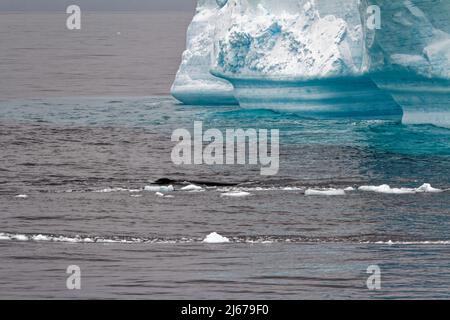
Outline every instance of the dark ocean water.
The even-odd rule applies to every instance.
[[[208,298],[239,299],[450,298],[450,131],[432,126],[405,126],[397,122],[353,120],[309,120],[290,114],[258,110],[241,110],[237,107],[182,106],[166,96],[184,45],[184,33],[191,14],[87,14],[82,33],[71,33],[64,29],[65,15],[1,15],[0,108],[0,298],[110,298],[185,299]],[[280,129],[280,170],[278,176],[262,177],[259,166],[175,166],[171,160],[173,130],[183,128],[192,131],[194,121],[203,121],[205,128]],[[388,184],[393,188],[416,188],[425,183],[441,189],[440,193],[386,194],[356,190],[359,186]],[[73,291],[66,289],[66,267],[78,264],[82,273],[82,289]],[[382,290],[368,291],[366,269],[371,265],[379,265],[382,275]],[[160,197],[143,188],[162,178],[176,187],[169,197]],[[325,188],[343,189],[350,187],[356,188],[340,196],[305,196],[305,190]],[[208,244],[201,241],[213,231],[230,238],[230,243]],[[247,191],[252,196],[241,198],[228,198],[220,196],[230,190]],[[203,186],[204,192],[180,191],[188,181]]]

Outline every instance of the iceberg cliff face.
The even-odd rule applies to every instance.
[[[210,74],[211,54],[213,46],[215,23],[219,9],[226,4],[226,0],[199,0],[196,13],[189,27],[187,34],[187,48],[183,55],[181,64],[174,83],[171,90],[172,95],[180,101],[186,104],[238,104],[234,97],[232,85],[225,80],[217,78]]]
[[[404,114],[403,122],[409,124],[418,124],[429,123],[450,128],[450,0],[408,0],[400,1],[378,0],[369,0],[370,4],[378,5],[383,15],[382,26],[375,34],[374,41],[369,50],[373,64],[373,68],[371,76],[378,86],[390,93],[398,104],[402,106]]]
[[[246,0],[231,0],[219,13],[220,28],[216,28],[211,72],[218,77],[226,79],[233,84],[235,96],[243,108],[265,108],[299,113],[307,117],[337,117],[400,118],[401,110],[389,95],[381,91],[366,75],[370,67],[363,22],[360,12],[361,0],[334,1],[324,0],[285,0],[281,1],[265,0],[252,1]]]
[[[236,99],[243,108],[266,108],[296,112],[309,116],[335,116],[381,118],[403,117],[405,123],[429,123],[450,126],[450,21],[450,0],[444,0],[263,0],[199,1],[198,12],[189,30],[188,48],[173,88],[173,95],[185,103],[220,103],[227,99],[231,103]],[[381,13],[381,28],[375,29],[367,27],[371,6],[377,6]],[[218,98],[204,101],[206,97]]]

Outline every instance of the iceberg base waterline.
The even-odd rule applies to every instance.
[[[450,80],[419,77],[407,73],[403,74],[396,73],[395,75],[390,73],[375,75],[373,77],[378,86],[392,95],[395,100],[403,109],[403,117],[402,122],[405,124],[431,124],[437,126],[450,128]]]
[[[267,109],[295,113],[305,117],[318,118],[334,118],[345,117],[352,118],[402,120],[402,111],[400,107],[389,95],[378,88],[368,77],[349,77],[345,78],[314,80],[305,81],[294,80],[250,79],[226,79],[234,85],[235,95],[241,107],[251,109]]]

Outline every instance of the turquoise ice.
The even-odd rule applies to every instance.
[[[450,2],[445,0],[411,0],[399,1],[377,0],[343,0],[339,1],[319,0],[234,0],[224,1],[202,0],[188,32],[188,47],[172,90],[173,95],[185,104],[229,104],[235,102],[245,108],[295,112],[307,117],[341,117],[379,119],[403,119],[403,123],[425,123],[450,127],[450,24],[447,18],[450,14]],[[373,29],[367,24],[372,14],[371,6],[377,6],[381,11],[380,29]]]

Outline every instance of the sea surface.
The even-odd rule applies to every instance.
[[[412,298],[450,299],[450,130],[427,125],[407,126],[395,121],[357,120],[309,120],[294,114],[220,106],[182,106],[167,94],[184,45],[184,31],[192,13],[180,14],[179,18],[148,13],[122,14],[97,14],[101,20],[91,19],[100,28],[87,27],[86,38],[79,34],[64,39],[59,35],[69,31],[51,31],[56,20],[64,24],[65,15],[45,14],[0,14],[0,168],[0,299],[83,299],[87,298],[140,299],[389,299]],[[173,130],[183,128],[192,131],[194,121],[202,121],[204,128],[280,129],[280,170],[277,176],[260,176],[260,166],[238,165],[224,166],[192,165],[175,166],[171,159]],[[81,268],[81,290],[68,290],[66,268],[75,264]],[[381,289],[373,291],[367,288],[367,267],[377,264],[381,271]],[[230,242],[214,244],[202,242],[212,231],[228,238]],[[344,194],[308,196],[308,190],[345,190]],[[159,197],[154,188],[161,185],[175,188]],[[359,188],[388,184],[383,193]],[[420,192],[419,187],[427,183],[441,192]],[[189,183],[202,187],[200,191],[181,191]],[[245,197],[223,197],[232,191],[247,192]],[[113,28],[106,21],[121,21],[121,28]],[[163,28],[164,23],[173,27],[173,34]]]

